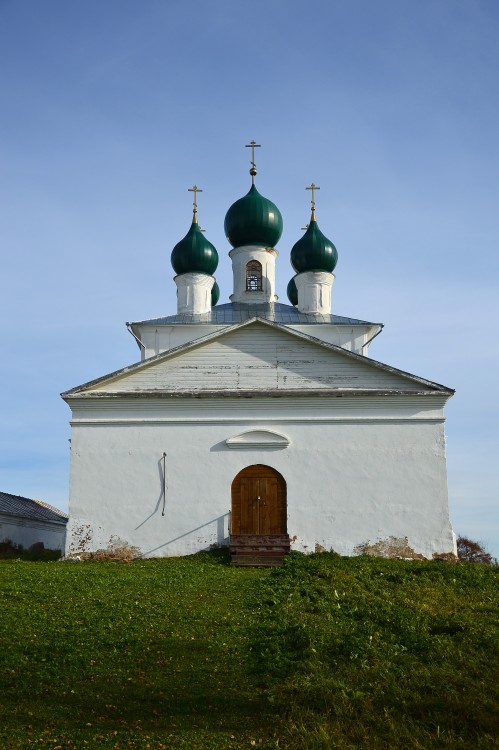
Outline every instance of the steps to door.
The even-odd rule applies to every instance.
[[[290,550],[290,543],[289,536],[281,534],[277,535],[255,535],[231,534],[229,538],[229,547],[231,558],[231,564],[240,567],[270,567],[282,565],[284,557]]]

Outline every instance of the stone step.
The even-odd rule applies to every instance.
[[[289,552],[290,546],[289,536],[281,534],[271,535],[260,535],[252,534],[250,535],[230,535],[229,542],[229,548],[231,556],[231,564],[236,566],[257,567],[269,567],[282,565],[284,556]]]
[[[284,547],[289,549],[290,545],[289,535],[236,535],[230,534],[230,545],[240,547],[244,546],[275,547]]]
[[[260,549],[254,548],[256,549],[247,549],[241,550],[235,549],[231,549],[230,552],[232,558],[257,557],[279,558],[283,558],[287,554],[285,550],[276,550]]]
[[[231,565],[238,567],[275,567],[283,565],[283,556],[275,556],[271,557],[266,555],[237,555],[231,557]]]

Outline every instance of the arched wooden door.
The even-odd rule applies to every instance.
[[[280,473],[268,466],[259,464],[250,466],[242,470],[234,479],[232,485],[232,510],[231,533],[235,535],[280,535],[287,534],[286,482]]]

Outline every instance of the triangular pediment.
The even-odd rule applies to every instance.
[[[195,341],[136,364],[65,393],[64,397],[130,394],[136,395],[157,393],[256,392],[268,394],[287,391],[356,391],[428,392],[453,393],[449,389],[296,331],[280,324],[254,319],[241,324],[234,325]]]

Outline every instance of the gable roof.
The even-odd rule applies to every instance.
[[[374,323],[353,318],[329,314],[302,313],[295,307],[280,303],[255,303],[249,304],[231,303],[214,306],[209,312],[201,314],[177,314],[148,320],[132,322],[126,325],[147,325],[156,326],[160,325],[219,324],[233,325],[257,318],[273,322],[291,325],[296,324],[322,324],[327,323],[337,325],[354,325],[371,326],[376,325],[383,326],[379,323]]]
[[[277,323],[254,318],[244,322],[230,326],[67,391],[60,395],[65,399],[83,396],[168,395],[221,395],[251,393],[284,394],[288,391],[300,395],[311,395],[311,391],[361,393],[437,393],[448,396],[455,392],[449,388],[397,369]]]
[[[42,501],[34,500],[0,491],[0,513],[2,513],[32,520],[58,523],[65,525],[68,521],[68,516],[58,509]]]

